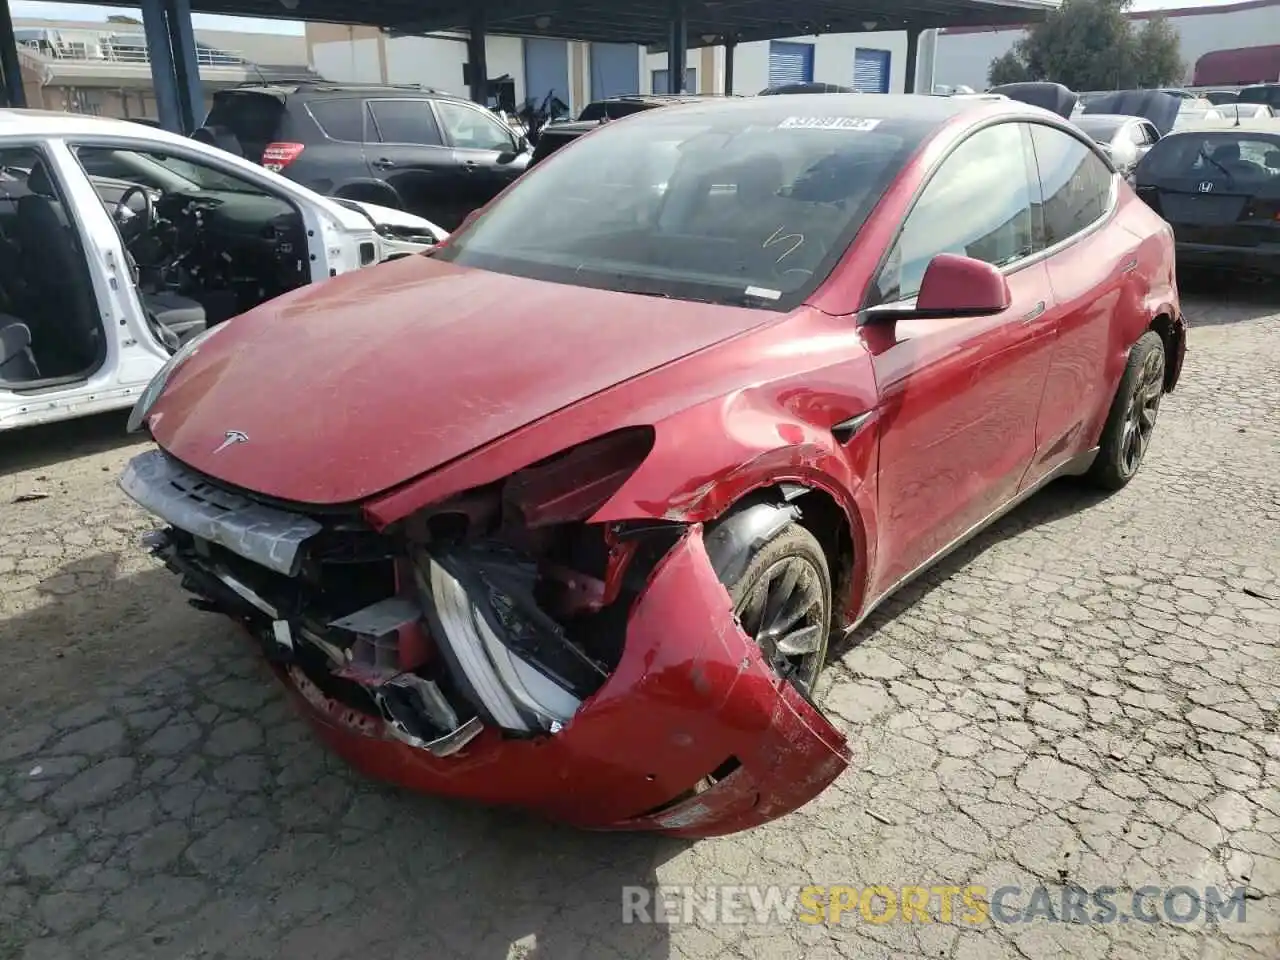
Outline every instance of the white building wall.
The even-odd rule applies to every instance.
[[[311,68],[327,79],[343,82],[370,83],[382,83],[382,74],[379,41],[374,38],[315,43],[311,47]]]
[[[1184,82],[1191,83],[1195,61],[1205,54],[1218,50],[1280,44],[1280,5],[1170,16],[1169,21],[1179,35],[1181,54],[1186,70]],[[988,85],[987,74],[991,61],[1008,51],[1024,34],[1020,29],[983,32],[941,33],[938,43],[935,77],[935,84],[952,86],[964,84],[981,91]]]
[[[814,81],[852,87],[855,52],[859,47],[890,51],[890,92],[903,92],[905,88],[907,37],[905,31],[841,34],[790,38],[787,42],[810,43],[814,45]],[[769,41],[740,44],[735,50],[734,65],[734,93],[741,95],[755,94],[769,86]],[[700,93],[723,93],[724,47],[715,47],[713,75],[705,77],[701,50],[690,51],[686,64],[699,70],[697,80]],[[667,69],[666,53],[646,54],[641,52],[641,91],[665,93],[651,89],[653,71]]]

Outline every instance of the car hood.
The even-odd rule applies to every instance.
[[[1050,82],[1017,82],[992,87],[987,93],[1002,95],[1014,100],[1022,102],[1048,110],[1065,119],[1070,119],[1078,101],[1078,95],[1061,84]]]
[[[1162,136],[1170,132],[1176,122],[1183,100],[1173,95],[1159,91],[1120,91],[1091,98],[1084,106],[1083,114],[1112,114],[1141,117],[1152,123]]]
[[[159,445],[191,468],[232,485],[289,502],[332,505],[356,502],[410,480],[562,408],[776,318],[775,312],[662,299],[541,282],[471,269],[413,256],[300,289],[235,319],[204,343],[173,373],[148,422]]]

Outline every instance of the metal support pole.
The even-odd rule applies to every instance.
[[[486,19],[483,5],[475,2],[470,16],[467,46],[467,52],[469,67],[469,93],[471,100],[482,105],[487,105],[488,95],[488,77],[486,43]]]
[[[916,73],[917,77],[917,88],[924,93],[932,93],[935,87],[936,65],[936,57],[938,42],[939,30],[935,28],[923,31],[919,47],[919,60]]]
[[[685,87],[688,52],[687,13],[685,0],[671,0],[671,12],[668,49],[668,93],[679,94],[684,92]]]
[[[904,93],[915,93],[917,89],[917,76],[918,54],[922,30],[913,26],[907,28],[907,44],[904,83]]]
[[[174,69],[167,18],[163,0],[140,0],[141,9],[160,124],[164,129],[178,133],[183,133],[183,122],[179,101],[178,83]]]
[[[197,51],[192,24],[189,0],[165,0],[165,19],[168,27],[178,98],[179,110],[183,124],[183,133],[191,134],[203,123],[205,115],[203,85],[200,77]]]
[[[724,95],[729,96],[733,94],[736,41],[730,40],[725,43],[724,82]]]
[[[0,84],[3,94],[0,98],[0,105],[17,108],[23,108],[27,105],[12,21],[7,0],[0,0]]]

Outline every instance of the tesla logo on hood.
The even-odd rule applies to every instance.
[[[1199,192],[1204,193],[1212,192],[1214,188],[1213,182],[1206,181],[1199,184]]]
[[[224,435],[224,441],[212,452],[215,454],[219,453],[228,448],[235,445],[248,442],[250,438],[244,432],[236,430],[229,430]]]

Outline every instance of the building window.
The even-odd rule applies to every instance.
[[[857,48],[855,54],[853,88],[861,93],[888,93],[890,89],[890,73],[891,55],[889,50],[869,48]]]

